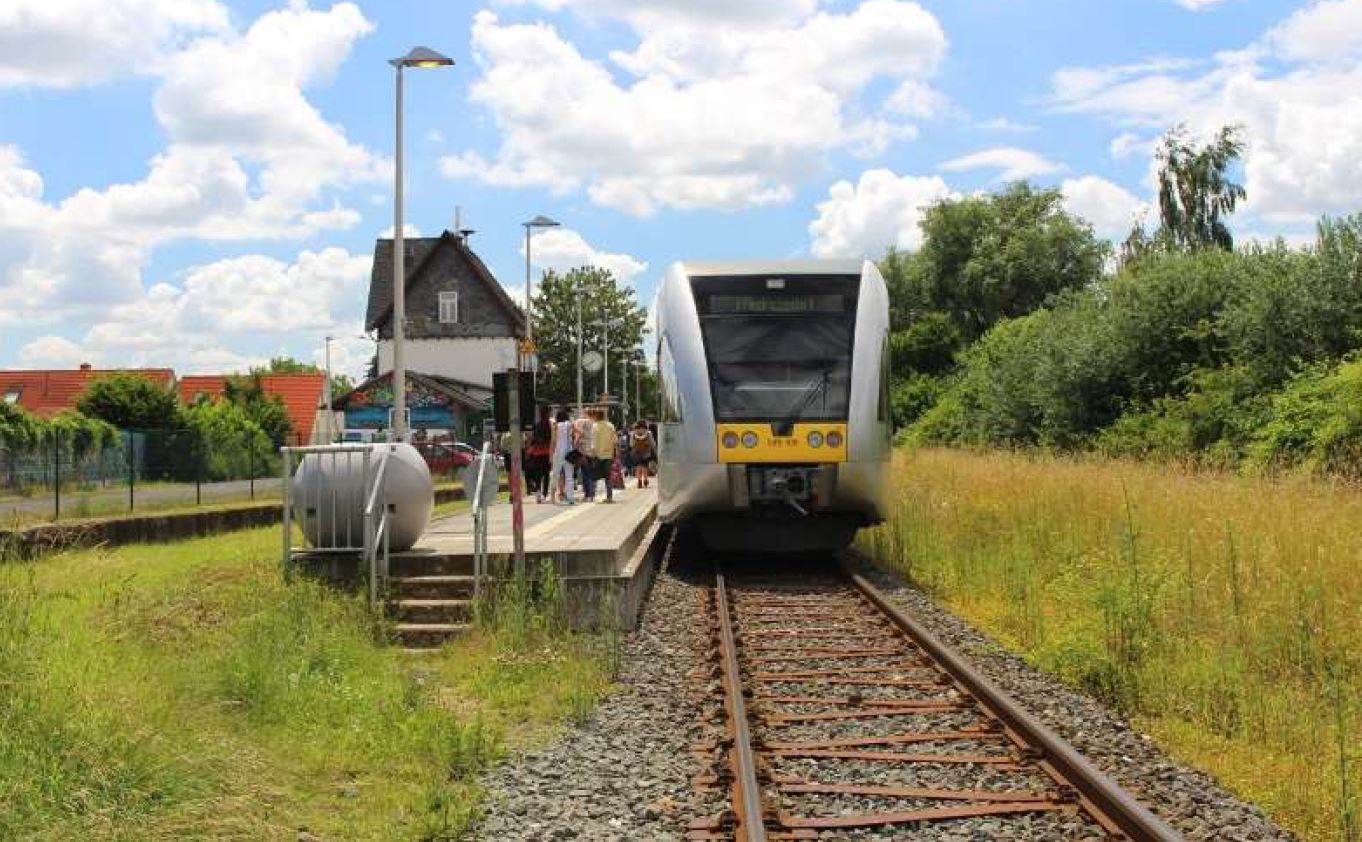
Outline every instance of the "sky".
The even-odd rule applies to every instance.
[[[524,221],[543,213],[562,224],[534,237],[534,272],[590,264],[609,268],[648,305],[665,267],[680,259],[881,256],[888,247],[916,248],[925,206],[1023,179],[1062,190],[1066,206],[1116,242],[1150,209],[1154,142],[1175,123],[1199,136],[1238,123],[1248,146],[1238,173],[1249,195],[1233,222],[1237,237],[1308,242],[1318,217],[1362,212],[1362,0],[433,0],[5,0],[0,5],[0,368],[170,366],[183,373],[238,371],[281,354],[319,363],[328,334],[336,369],[359,375],[374,349],[362,326],[374,240],[392,234],[395,74],[386,61],[421,43],[455,58],[455,67],[406,72],[406,231],[430,237],[454,226],[456,208],[473,246],[512,295],[524,300]]]

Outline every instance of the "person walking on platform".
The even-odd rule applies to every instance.
[[[527,495],[532,491],[535,495],[536,501],[542,504],[551,493],[550,477],[552,469],[552,451],[553,429],[548,406],[540,406],[538,414],[538,418],[531,433],[525,452],[525,472],[528,483]]]
[[[605,503],[613,503],[613,489],[611,483],[611,468],[614,462],[616,443],[616,431],[614,426],[609,420],[604,408],[597,407],[593,413],[593,450],[594,468],[589,481],[591,485],[587,494],[594,496],[594,484],[597,479],[603,479],[605,486]]]
[[[557,414],[551,442],[553,480],[557,486],[558,498],[567,505],[575,505],[574,492],[575,470],[574,463],[568,459],[569,454],[575,451],[574,442],[574,428],[567,411],[560,409]]]
[[[644,420],[639,418],[635,423],[629,437],[631,462],[633,462],[638,488],[645,488],[649,487],[649,473],[656,461],[656,442],[653,434]]]
[[[593,422],[591,414],[583,407],[574,423],[574,448],[580,453],[580,459],[578,467],[582,482],[584,501],[593,502],[594,498],[594,461],[592,456],[594,447]]]

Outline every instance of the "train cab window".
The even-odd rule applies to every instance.
[[[701,328],[717,421],[768,421],[784,425],[803,420],[847,420],[850,395],[853,337],[860,276],[786,276],[779,285],[771,286],[767,277],[696,277],[692,282]]]

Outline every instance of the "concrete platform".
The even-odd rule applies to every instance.
[[[661,549],[655,487],[643,489],[629,487],[615,492],[615,503],[577,501],[573,506],[528,502],[524,505],[527,570],[538,571],[546,561],[552,565],[559,579],[568,618],[576,628],[609,623],[626,630],[634,628]],[[390,561],[390,611],[397,619],[397,635],[407,646],[436,645],[461,631],[471,614],[473,586],[473,525],[470,511],[434,520],[416,546],[410,551],[393,554]],[[512,564],[511,506],[508,501],[489,508],[488,571],[494,577],[509,575]]]

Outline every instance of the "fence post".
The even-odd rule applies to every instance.
[[[249,464],[249,477],[250,499],[253,503],[255,499],[255,494],[254,481],[255,477],[254,454],[253,442],[248,434],[247,437],[247,444]]]
[[[202,488],[203,465],[205,457],[201,431],[196,430],[194,437],[195,469],[196,506],[202,506],[201,486]]]
[[[60,429],[53,427],[53,469],[54,491],[54,520],[59,520],[61,506],[60,491],[61,481],[60,448],[61,443],[60,436]]]
[[[134,512],[135,482],[135,451],[134,436],[133,431],[129,430],[124,432],[127,437],[127,448],[128,494],[129,512]]]

